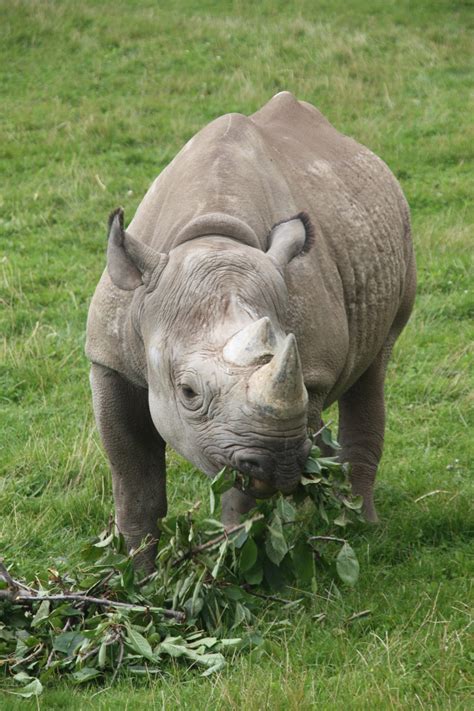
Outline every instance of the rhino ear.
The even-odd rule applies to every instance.
[[[314,230],[307,213],[302,212],[287,220],[276,224],[271,231],[268,240],[270,245],[267,253],[282,269],[296,256],[310,250],[314,240]]]
[[[107,256],[107,269],[114,285],[123,290],[133,290],[142,284],[149,285],[152,277],[156,275],[158,266],[164,267],[167,261],[167,256],[156,251],[129,235],[124,229],[124,212],[122,208],[118,208],[109,215],[109,226]]]

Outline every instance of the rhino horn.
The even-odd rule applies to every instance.
[[[271,361],[257,370],[249,379],[248,388],[248,398],[251,403],[270,416],[281,419],[286,419],[294,417],[304,412],[307,406],[308,396],[304,383],[302,369],[295,337],[293,334],[289,334]]]
[[[223,356],[226,361],[239,366],[249,366],[267,360],[273,356],[275,352],[277,342],[275,333],[270,320],[268,317],[263,317],[245,327],[232,336],[226,344],[223,350]]]

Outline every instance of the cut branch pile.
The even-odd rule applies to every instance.
[[[68,674],[76,683],[105,679],[110,685],[121,670],[140,675],[159,674],[168,657],[179,658],[189,667],[201,668],[203,676],[222,669],[228,656],[263,644],[259,612],[270,603],[289,608],[305,604],[313,595],[316,580],[334,568],[344,584],[355,585],[360,567],[348,540],[334,534],[360,515],[361,501],[350,496],[347,467],[332,457],[321,458],[319,449],[314,446],[298,491],[290,498],[279,496],[259,504],[242,523],[225,530],[217,519],[199,517],[198,504],[189,512],[163,520],[156,572],[144,577],[137,575],[132,561],[139,550],[127,555],[123,538],[111,527],[84,547],[72,573],[64,560],[31,585],[13,576],[5,561],[0,561],[0,675],[13,684],[11,692],[27,698],[41,693],[44,683]],[[236,474],[223,470],[212,483],[210,494],[211,517],[216,512],[221,494],[234,484]],[[275,594],[298,587],[299,598]],[[327,444],[337,448],[327,429],[321,433]]]

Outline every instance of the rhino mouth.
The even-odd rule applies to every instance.
[[[268,481],[256,477],[243,474],[234,469],[235,477],[234,486],[243,492],[258,499],[269,499],[277,493],[281,493],[285,495],[290,495],[294,492],[298,485],[301,477],[299,475],[290,481],[286,481],[277,485],[272,484]]]
[[[307,439],[296,450],[290,453],[284,451],[276,456],[258,448],[243,448],[234,452],[229,463],[236,476],[235,486],[249,495],[260,499],[269,498],[278,492],[287,495],[292,494],[299,484],[311,446],[311,440]]]
[[[236,472],[235,487],[247,494],[258,499],[266,499],[270,498],[277,493],[278,489],[271,485],[267,482],[238,472]]]

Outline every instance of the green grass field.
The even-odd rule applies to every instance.
[[[61,556],[73,557],[82,541],[103,528],[112,510],[111,485],[107,464],[94,429],[83,343],[88,303],[105,262],[105,221],[110,210],[122,203],[130,220],[150,182],[194,133],[212,118],[230,111],[251,113],[278,91],[286,89],[318,106],[338,129],[355,137],[381,156],[399,178],[410,203],[419,272],[419,288],[415,312],[395,351],[387,382],[388,428],[376,495],[381,524],[373,528],[362,526],[350,534],[361,563],[361,580],[354,590],[343,590],[341,599],[321,586],[311,612],[286,616],[275,606],[265,614],[274,619],[268,650],[261,657],[240,656],[223,672],[207,680],[179,666],[167,667],[158,679],[121,679],[112,687],[48,686],[40,699],[27,702],[0,690],[1,708],[142,709],[442,709],[472,709],[474,647],[469,632],[473,599],[473,325],[472,76],[473,7],[463,1],[343,0],[183,1],[178,2],[2,0],[0,31],[1,113],[0,262],[2,277],[0,398],[1,404],[0,553],[18,574],[31,577]],[[205,478],[187,464],[171,456],[169,481],[170,509],[182,511],[206,492]],[[370,615],[349,623],[353,614],[369,609]]]

